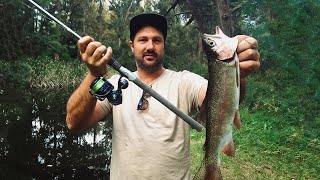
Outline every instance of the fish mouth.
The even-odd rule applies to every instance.
[[[219,43],[217,42],[221,41],[222,37],[224,37],[225,36],[221,29],[217,26],[216,26],[215,30],[215,34],[208,34],[204,33],[202,39],[203,37],[203,40],[211,49],[212,47],[215,52],[216,50],[216,49]]]

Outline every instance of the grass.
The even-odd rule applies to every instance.
[[[252,113],[247,108],[241,111],[243,126],[241,130],[235,130],[234,136],[236,152],[236,156],[232,158],[222,155],[222,172],[224,179],[319,179],[320,165],[320,146],[319,133],[315,131],[310,132],[309,129],[304,129],[300,127],[293,126],[286,122],[278,123],[282,121],[282,116],[276,116],[259,112]],[[192,130],[191,139],[191,149],[192,169],[193,175],[197,170],[203,157],[202,145],[205,139],[205,132],[199,133]],[[312,136],[304,136],[306,131]]]

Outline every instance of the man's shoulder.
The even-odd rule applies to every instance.
[[[192,78],[199,79],[203,79],[205,78],[193,72],[186,70],[176,71],[168,69],[167,70],[166,69],[167,73],[166,72],[167,76],[165,77],[169,78],[173,78],[174,77],[180,79],[194,79]]]
[[[179,76],[190,75],[199,76],[199,75],[193,72],[186,70],[177,71],[169,69],[166,69],[166,74],[170,75],[168,76],[172,75]]]

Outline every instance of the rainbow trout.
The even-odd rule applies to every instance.
[[[193,179],[196,180],[217,180],[222,179],[220,168],[220,155],[223,150],[228,155],[234,156],[234,152],[232,134],[232,126],[234,121],[239,122],[240,121],[238,112],[239,108],[240,90],[239,61],[236,52],[238,41],[236,38],[229,38],[223,33],[219,27],[216,27],[216,34],[212,35],[206,34],[203,35],[203,42],[204,50],[207,56],[208,62],[208,84],[205,101],[200,114],[205,119],[206,125],[206,140],[204,145],[205,155],[199,170]]]

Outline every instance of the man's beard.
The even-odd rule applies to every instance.
[[[141,58],[135,56],[137,67],[142,70],[150,73],[155,71],[162,67],[163,57],[164,56],[159,56],[156,52],[152,51],[148,51],[143,53]],[[147,55],[152,55],[155,59],[152,64],[150,64],[143,58]]]

